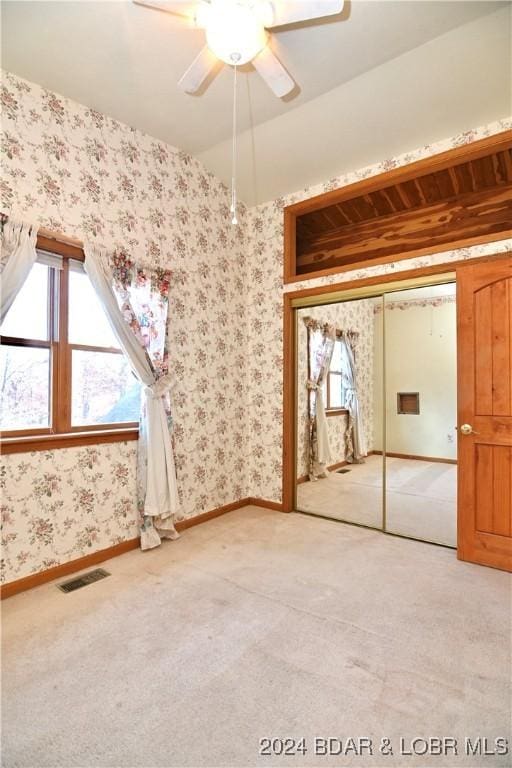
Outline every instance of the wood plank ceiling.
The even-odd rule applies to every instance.
[[[492,234],[509,232],[512,228],[512,147],[488,155],[394,184],[297,216],[296,223],[296,241],[297,275],[389,256],[410,252],[427,251],[430,245],[451,244],[455,247],[472,242],[496,239]]]

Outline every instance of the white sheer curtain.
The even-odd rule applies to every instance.
[[[332,462],[332,456],[329,443],[327,419],[323,394],[322,382],[316,386],[316,454],[313,465],[312,472],[315,478],[328,476],[327,465]]]
[[[311,481],[327,477],[329,472],[327,466],[332,460],[328,436],[327,420],[323,395],[323,386],[329,371],[336,336],[334,326],[321,325],[310,318],[304,318],[308,329],[308,377],[307,385],[309,392],[309,477]]]
[[[179,505],[174,460],[165,401],[169,388],[169,377],[165,375],[159,378],[148,354],[132,325],[137,322],[132,307],[127,304],[127,297],[123,296],[123,312],[119,305],[113,285],[113,276],[109,268],[106,254],[95,247],[85,245],[85,270],[104,308],[120,346],[130,362],[134,373],[144,386],[139,435],[139,458],[137,471],[138,501],[141,518],[141,549],[149,549],[159,545],[161,537],[174,539],[179,536],[174,527],[173,520]]]
[[[345,406],[349,413],[347,426],[345,434],[346,462],[351,463],[362,463],[367,453],[366,437],[359,402],[357,386],[357,376],[354,351],[354,340],[351,335],[343,331],[341,348],[342,356],[343,386],[345,390]]]
[[[0,319],[2,323],[15,298],[25,281],[37,258],[36,248],[37,228],[29,224],[9,220],[3,224],[2,239],[2,262],[1,285]]]

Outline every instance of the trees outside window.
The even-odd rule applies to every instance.
[[[0,427],[5,438],[137,427],[140,409],[140,386],[116,341],[101,305],[80,262],[64,256],[41,253],[1,326],[0,369]]]

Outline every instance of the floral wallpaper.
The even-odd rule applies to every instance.
[[[283,206],[423,157],[509,128],[512,123],[503,121],[452,138],[248,210],[241,207],[238,227],[230,226],[228,190],[194,158],[143,133],[6,72],[2,79],[2,174],[0,185],[3,212],[111,249],[126,249],[137,263],[171,271],[169,317],[170,372],[174,378],[171,394],[182,519],[250,495],[280,502],[282,475],[282,290],[295,290],[308,285],[328,284],[460,257],[456,251],[289,285],[282,284]],[[85,448],[3,456],[4,581],[11,581],[135,535],[135,444],[114,444],[95,447],[93,468],[82,466]],[[462,250],[464,258],[512,248],[511,242]],[[95,497],[87,511],[76,494],[83,488],[85,498]],[[127,477],[127,486],[111,479],[118,473]],[[101,495],[113,487],[106,506]],[[122,499],[126,516],[119,512]]]
[[[128,442],[99,446],[10,455],[0,471],[2,542],[3,555],[1,565],[1,580],[9,581],[32,572],[46,569],[138,536],[138,528],[135,498],[135,464],[136,442]]]
[[[297,367],[298,373],[297,478],[308,474],[308,393],[306,385],[307,377],[307,329],[302,319],[310,316],[323,324],[333,325],[340,330],[351,330],[359,333],[356,348],[357,379],[362,419],[367,439],[368,450],[372,450],[373,434],[373,334],[374,330],[373,313],[373,300],[361,300],[302,309],[298,311],[298,356]],[[328,432],[333,464],[345,460],[345,446],[344,433],[348,418],[344,415],[327,417]]]
[[[451,295],[413,299],[406,299],[398,301],[386,300],[385,305],[386,311],[398,309],[402,311],[417,307],[437,307],[456,302],[455,294]],[[380,314],[383,310],[383,306],[382,301],[374,304],[374,314]]]
[[[244,305],[247,259],[244,237],[245,210],[240,210],[240,227],[230,225],[227,189],[194,158],[110,118],[5,72],[1,88],[3,112],[1,193],[2,211],[67,235],[89,240],[111,250],[125,251],[139,264],[171,271],[169,318],[170,371],[174,379],[171,394],[174,428],[175,453],[182,519],[193,516],[247,496],[248,438],[245,423],[248,363]],[[81,465],[84,454],[73,449],[2,456],[5,485],[2,496],[4,512],[4,580],[11,581],[136,535],[135,476],[135,443],[97,446],[92,469]],[[96,511],[81,506],[77,499],[75,485],[91,495]],[[119,473],[129,478],[124,486],[115,479],[111,496],[102,497]],[[53,477],[51,495],[41,491],[47,476]],[[121,499],[126,517],[120,511]]]
[[[249,437],[249,495],[280,501],[282,488],[282,304],[283,292],[359,279],[381,274],[396,273],[414,268],[512,250],[512,240],[450,251],[401,261],[283,285],[283,207],[299,201],[352,183],[423,158],[512,128],[512,119],[506,119],[458,135],[451,138],[346,174],[288,196],[249,209],[245,220],[247,249],[252,259],[246,306],[249,331],[249,360],[263,365],[253,367],[249,381],[248,399],[251,418]],[[265,359],[265,349],[273,350]]]

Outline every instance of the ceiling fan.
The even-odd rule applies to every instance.
[[[344,0],[223,0],[172,0],[168,2],[156,0],[133,0],[136,4],[158,9],[183,17],[197,27],[205,30],[207,43],[179,81],[178,86],[187,93],[195,93],[205,81],[219,59],[229,65],[236,67],[251,62],[257,71],[276,96],[283,97],[294,89],[295,83],[269,46],[269,30],[288,25],[338,14],[343,8]]]

